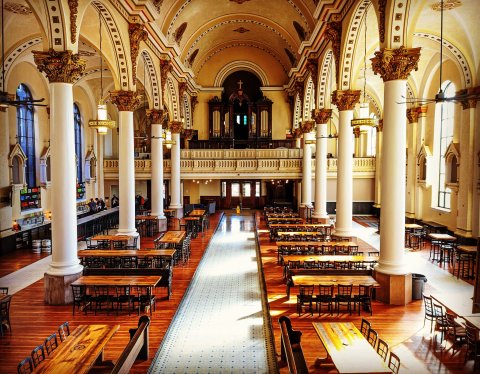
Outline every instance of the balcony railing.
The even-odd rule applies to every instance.
[[[301,178],[302,170],[302,149],[219,149],[217,150],[182,150],[180,163],[182,178],[224,178],[236,178],[240,177],[257,178],[271,178],[275,179],[286,178]],[[375,158],[371,157],[353,158],[353,169],[354,177],[373,177],[375,173]],[[135,159],[135,173],[136,179],[151,179],[151,159]],[[104,167],[105,179],[118,179],[118,160],[104,160]],[[337,171],[337,158],[327,158],[327,173],[334,178]],[[171,171],[171,159],[164,159],[164,170],[165,178],[169,179]],[[315,159],[312,159],[312,171],[315,172]]]

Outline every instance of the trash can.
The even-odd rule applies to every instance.
[[[420,300],[423,298],[423,294],[425,283],[427,282],[427,278],[422,274],[412,273],[412,299],[415,300]]]

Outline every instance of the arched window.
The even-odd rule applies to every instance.
[[[35,145],[34,118],[34,110],[32,105],[26,104],[17,105],[17,125],[18,141],[24,152],[27,158],[25,174],[26,174],[26,184],[30,187],[36,187],[36,168]],[[24,84],[20,84],[16,91],[16,99],[24,101],[27,100],[32,100],[32,96],[28,87]]]
[[[442,102],[436,104],[435,121],[435,126],[438,130],[438,134],[436,134],[436,149],[438,150],[435,154],[438,165],[438,182],[437,207],[446,209],[450,209],[451,189],[446,186],[446,166],[445,154],[449,145],[453,141],[454,123],[454,102]],[[455,95],[455,85],[450,81],[445,81],[442,85],[442,89],[445,93],[445,97],[451,97]]]
[[[83,182],[82,167],[82,135],[81,116],[80,111],[77,104],[74,103],[73,106],[74,122],[75,144],[75,153],[77,157],[77,166],[76,164],[77,172],[77,178],[78,182]]]

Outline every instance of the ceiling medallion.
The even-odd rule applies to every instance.
[[[4,4],[4,9],[13,13],[23,15],[27,15],[32,13],[32,11],[27,7],[20,4],[7,2],[7,3]]]
[[[251,31],[250,30],[243,27],[239,27],[241,28],[238,28],[232,31],[237,32],[242,34],[246,32],[247,32]]]
[[[459,0],[445,0],[443,4],[444,11],[445,10],[449,10],[453,9],[462,5],[462,2]],[[436,11],[440,11],[442,6],[441,4],[443,3],[439,2],[432,5],[431,8]]]
[[[229,0],[232,2],[236,2],[238,4],[242,4],[247,1],[251,1],[249,0]]]

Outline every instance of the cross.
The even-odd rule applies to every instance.
[[[237,83],[239,86],[239,90],[242,90],[242,84],[245,83],[241,80],[240,79]]]

